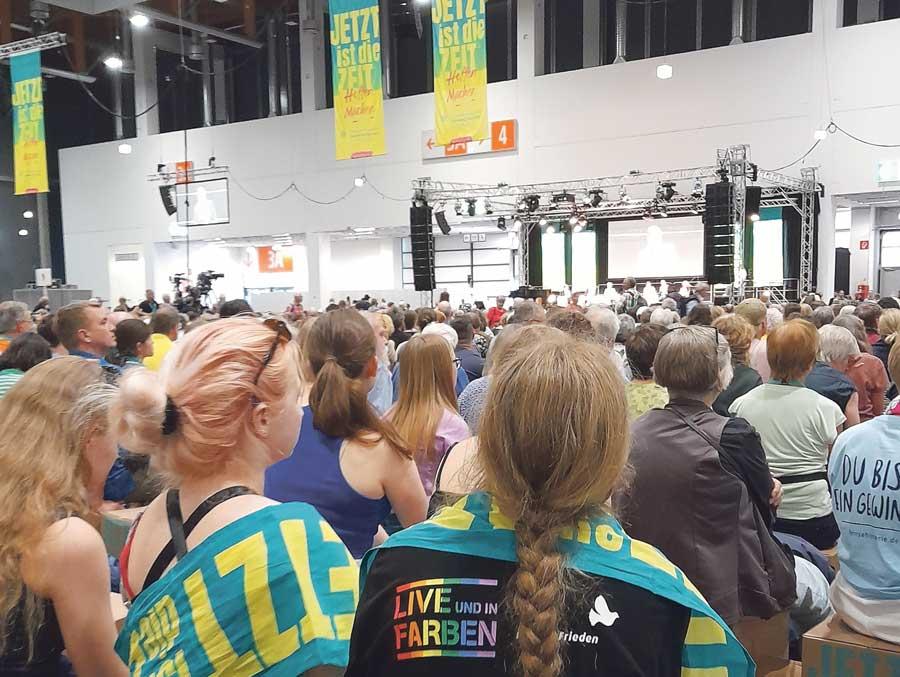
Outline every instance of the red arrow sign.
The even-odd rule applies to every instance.
[[[434,143],[432,138],[429,138],[426,144],[429,150],[430,150],[434,147]]]

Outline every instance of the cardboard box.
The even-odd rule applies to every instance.
[[[757,677],[801,677],[802,673],[802,667],[800,663],[783,658],[776,658],[762,657],[757,663]]]
[[[805,634],[803,642],[803,677],[894,677],[900,674],[900,645],[889,643],[857,633],[844,624],[835,614],[828,619]]]

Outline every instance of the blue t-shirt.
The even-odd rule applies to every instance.
[[[833,499],[834,513],[841,530],[838,552],[843,578],[864,598],[900,600],[900,416],[885,415],[849,429],[837,438],[830,461],[828,471]]]

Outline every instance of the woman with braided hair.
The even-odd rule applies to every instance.
[[[653,547],[629,538],[607,508],[626,461],[629,431],[621,376],[602,346],[579,341],[548,327],[524,327],[493,372],[480,430],[475,473],[478,489],[438,512],[432,520],[401,531],[367,554],[362,563],[363,587],[353,629],[347,676],[481,676],[554,677],[562,675],[677,676],[687,667],[741,677],[753,675],[753,665],[736,639],[683,574]]]

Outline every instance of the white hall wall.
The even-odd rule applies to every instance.
[[[355,226],[387,227],[408,224],[410,180],[417,177],[492,184],[560,180],[709,165],[719,148],[738,143],[750,143],[753,160],[764,168],[776,168],[797,158],[811,146],[814,131],[833,115],[840,124],[866,138],[899,142],[900,88],[889,85],[897,79],[893,57],[900,42],[900,20],[838,29],[837,0],[815,0],[814,33],[541,77],[533,77],[533,26],[528,25],[533,0],[519,1],[519,79],[489,86],[490,119],[517,118],[521,142],[516,153],[424,163],[420,151],[420,132],[434,127],[432,94],[385,101],[387,156],[339,162],[334,159],[333,111],[325,110],[188,131],[188,159],[203,167],[211,154],[232,170],[230,225],[202,228],[204,238],[336,231]],[[118,155],[116,142],[69,149],[60,152],[63,217],[68,281],[108,297],[107,248],[126,243],[140,243],[151,258],[158,242],[168,241],[168,223],[155,185],[146,180],[158,163],[184,160],[182,132],[132,139],[133,154]],[[900,152],[861,145],[833,134],[805,162],[821,167],[821,179],[830,195],[877,191],[875,164]],[[369,253],[350,246],[344,261],[337,246],[329,259],[333,276],[366,276],[361,288],[378,287],[384,271],[364,265]],[[821,219],[819,289],[830,290],[833,277],[833,211],[827,198]],[[318,201],[334,200],[348,191],[361,173],[391,199],[384,199],[367,184],[333,206],[314,204],[293,193],[272,202],[253,201],[245,192],[271,197],[293,182]],[[665,61],[674,66],[674,78],[663,82],[655,77],[656,66]],[[147,265],[149,286],[164,287],[158,264]],[[786,171],[799,175],[799,164]]]

